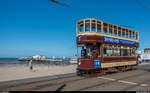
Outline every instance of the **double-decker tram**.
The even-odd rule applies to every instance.
[[[115,72],[124,71],[134,68],[132,67],[137,65],[137,58],[136,51],[139,46],[139,32],[134,31],[124,27],[116,25],[106,22],[96,19],[85,19],[77,21],[76,32],[77,50],[78,58],[77,75],[88,76],[102,75],[111,72]]]

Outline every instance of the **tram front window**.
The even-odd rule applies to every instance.
[[[77,27],[78,25],[78,31],[80,32],[84,32],[83,26],[84,27],[83,21],[80,22],[79,21]]]
[[[90,32],[91,27],[90,22],[90,20],[86,20],[85,23],[85,32]]]
[[[78,56],[81,58],[90,58],[90,51],[91,51],[89,47],[83,46],[79,48],[78,49]],[[79,56],[80,55],[82,56]]]
[[[99,53],[98,50],[99,52],[98,48],[95,48],[87,46],[83,46],[79,48],[78,51],[78,57],[83,58],[98,58]],[[80,55],[81,55],[81,56],[80,57]]]

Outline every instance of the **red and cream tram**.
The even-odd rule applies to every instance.
[[[77,21],[76,38],[78,50],[77,49],[78,55],[78,60],[77,75],[89,76],[96,75],[101,75],[105,74],[109,72],[113,72],[124,71],[131,69],[132,69],[133,66],[137,65],[137,57],[135,52],[139,46],[139,32],[134,31],[121,26],[115,25],[110,23],[95,19],[85,19]]]

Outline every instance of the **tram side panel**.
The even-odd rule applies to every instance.
[[[101,64],[101,68],[115,67],[124,66],[130,66],[138,64],[137,63],[137,58],[135,57],[115,57],[111,58],[109,57],[105,57],[101,59],[103,59],[103,60]]]

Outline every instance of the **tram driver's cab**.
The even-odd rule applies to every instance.
[[[100,44],[88,43],[85,45],[81,45],[83,46],[78,47],[78,56],[79,60],[78,61],[78,65],[80,68],[93,69],[94,67],[94,60],[100,60],[100,48],[99,50]]]

